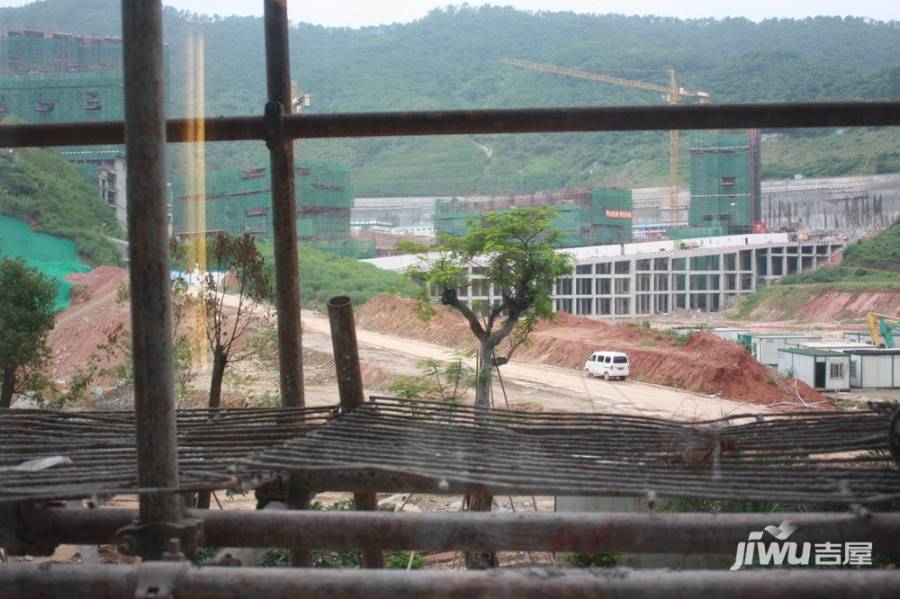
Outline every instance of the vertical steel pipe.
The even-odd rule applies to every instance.
[[[342,412],[350,412],[364,403],[364,395],[352,303],[351,297],[339,296],[330,299],[327,304],[338,387]]]
[[[288,29],[287,0],[264,0],[265,45],[268,101],[265,108],[264,131],[270,155],[277,321],[281,404],[285,407],[304,407],[302,354],[299,265],[298,254],[297,215],[294,178],[294,140],[283,135],[283,116],[290,113],[292,108]],[[307,508],[312,495],[290,475],[286,481],[286,501],[291,508],[300,509]],[[295,546],[291,552],[292,565],[300,567],[311,566],[311,555],[307,547]]]
[[[362,405],[364,401],[364,394],[352,302],[351,297],[339,296],[329,300],[327,305],[341,408],[344,413],[350,412]],[[379,549],[372,547],[362,547],[363,566],[369,568],[383,568],[383,555]],[[377,499],[375,493],[354,493],[354,501],[358,510],[377,511]]]
[[[177,523],[181,517],[181,499],[174,490],[178,486],[176,421],[173,377],[174,373],[171,339],[172,322],[165,175],[165,120],[162,12],[160,0],[122,0],[122,19],[127,171],[127,211],[130,265],[130,284],[138,477],[140,486],[170,489],[156,493],[142,495],[140,499],[140,519],[142,524]]]
[[[297,216],[294,181],[293,140],[282,135],[281,117],[291,112],[291,83],[289,59],[288,22],[286,0],[264,0],[264,17],[268,99],[266,107],[266,129],[270,160],[273,218],[276,299],[281,401],[283,406],[300,407],[304,405],[300,311]]]

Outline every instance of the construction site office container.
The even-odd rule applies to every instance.
[[[821,349],[790,347],[778,350],[778,369],[779,373],[793,377],[816,389],[831,391],[842,391],[850,389],[850,357],[844,353]]]
[[[871,348],[873,346],[862,343],[845,341],[792,341],[787,342],[786,347],[795,347],[809,349],[814,349],[844,352],[851,350]]]
[[[851,350],[846,352],[850,359],[850,386],[856,388],[900,388],[900,349],[883,349],[874,348]]]
[[[866,344],[872,346],[871,335],[869,331],[847,331],[849,332],[844,332],[842,337],[844,341],[853,342],[857,342]]]
[[[798,334],[772,334],[752,335],[751,340],[751,352],[754,358],[763,365],[772,366],[777,366],[778,362],[778,351],[786,347],[789,342],[797,343],[803,341],[818,341],[822,338],[817,336]]]
[[[714,328],[711,332],[718,337],[724,340],[735,342],[739,342],[739,336],[749,333],[746,329],[723,328]]]

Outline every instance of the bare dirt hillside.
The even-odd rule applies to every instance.
[[[832,289],[811,290],[800,286],[785,286],[783,294],[774,295],[763,301],[748,315],[754,320],[781,320],[792,319],[818,323],[863,319],[867,313],[872,311],[884,314],[900,315],[900,290],[847,291]]]
[[[71,307],[57,315],[55,326],[48,339],[53,355],[48,375],[55,380],[68,381],[75,370],[85,367],[91,356],[98,354],[98,346],[107,342],[110,335],[119,329],[130,330],[130,312],[128,303],[117,301],[117,290],[128,281],[128,270],[113,267],[101,266],[87,273],[70,275],[67,279],[74,284],[71,294]]]
[[[71,383],[74,373],[85,373],[91,363],[96,365],[90,386],[100,386],[105,398],[110,394],[129,398],[121,407],[127,406],[130,399],[130,388],[125,384],[121,394],[116,392],[122,382],[116,379],[114,368],[127,361],[128,355],[119,349],[107,353],[103,348],[117,332],[129,332],[131,328],[130,308],[124,292],[128,279],[128,270],[113,267],[101,266],[88,273],[71,275],[67,278],[73,283],[71,307],[57,315],[55,326],[47,340],[53,352],[47,374],[65,388]],[[256,355],[247,361],[231,363],[223,388],[223,405],[233,407],[258,405],[278,397],[277,349],[266,344],[261,344]],[[325,351],[304,347],[304,383],[309,386],[332,385],[334,380],[333,359],[325,346]],[[192,394],[187,400],[189,405],[201,405],[206,401],[210,375],[210,365],[194,364],[191,384]],[[372,382],[386,379],[376,366],[364,365],[364,373]],[[266,335],[267,331],[254,329],[246,339],[258,334]],[[189,324],[181,322],[182,330]]]
[[[758,363],[742,347],[706,333],[696,334],[686,341],[649,329],[627,324],[612,324],[560,313],[554,321],[541,323],[532,338],[533,344],[518,350],[515,357],[573,369],[581,369],[587,356],[594,351],[605,350],[625,351],[630,355],[632,376],[641,381],[670,386],[738,401],[769,405],[783,403],[798,406],[798,395],[806,402],[824,402],[823,396],[803,383],[779,375]],[[471,334],[461,316],[439,306],[436,316],[426,323],[419,319],[415,301],[382,294],[368,302],[356,313],[359,327],[383,333],[419,339],[452,347],[469,348],[473,342]]]

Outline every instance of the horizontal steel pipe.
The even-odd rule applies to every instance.
[[[537,599],[554,598],[681,599],[692,597],[735,599],[799,599],[829,597],[844,599],[894,597],[900,585],[900,572],[885,570],[858,571],[836,570],[825,571],[767,570],[737,572],[719,571],[654,571],[521,569],[479,572],[437,571],[308,570],[301,576],[291,569],[194,567],[179,563],[164,562],[132,566],[78,566],[55,564],[6,565],[0,569],[0,590],[19,599],[54,597],[90,597],[94,599],[121,599],[147,595],[152,586],[160,596],[170,592],[173,599],[242,599],[249,597],[264,599],[286,599],[295,597],[333,599],[380,599],[440,597],[444,599],[487,597],[494,599]]]
[[[349,549],[372,543],[383,549],[407,549],[434,551],[495,549],[502,550],[594,550],[653,553],[734,553],[738,542],[746,541],[749,533],[788,520],[797,527],[790,540],[800,542],[872,542],[875,554],[897,554],[900,550],[900,513],[877,513],[865,518],[850,514],[800,513],[758,514],[744,513],[657,513],[422,513],[193,510],[188,516],[204,520],[204,543],[213,546],[258,547],[289,547],[299,540],[317,549]],[[132,510],[53,508],[34,512],[27,521],[31,532],[65,544],[96,544],[112,542],[116,530],[136,516]]]
[[[283,117],[284,134],[292,139],[398,136],[622,131],[686,129],[900,126],[900,102],[838,102],[834,103],[743,104],[672,106],[535,108],[401,112],[310,114],[290,114]],[[42,147],[124,143],[124,124],[118,122],[108,122],[0,125],[0,147]],[[208,117],[202,124],[205,135],[203,141],[193,138],[198,127],[193,119],[174,119],[167,122],[167,142],[262,140],[265,134],[263,116]]]
[[[539,108],[370,113],[299,115],[284,119],[286,133],[292,137],[317,138],[428,135],[536,133],[569,132],[630,131],[685,129],[835,127],[900,125],[900,102],[854,103],[741,104],[721,105]]]

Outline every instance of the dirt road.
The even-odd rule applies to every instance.
[[[690,420],[722,417],[738,413],[756,413],[770,411],[761,406],[745,404],[656,385],[631,381],[607,381],[586,378],[581,372],[534,362],[515,360],[500,369],[512,401],[536,403],[551,411],[602,411]],[[357,331],[361,359],[402,374],[415,373],[415,364],[422,359],[431,358],[449,362],[456,360],[453,350],[426,342],[391,336],[361,329]],[[322,351],[331,351],[330,330],[327,318],[306,310],[303,315],[304,345]]]

